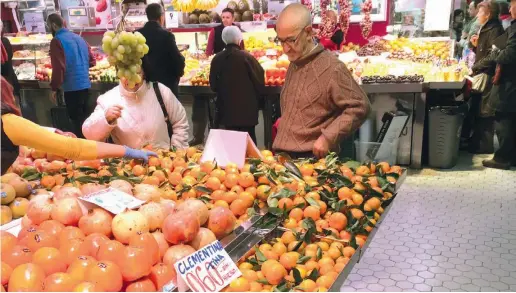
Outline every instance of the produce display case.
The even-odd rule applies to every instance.
[[[242,262],[251,263],[257,261],[258,266],[264,265],[262,245],[280,243],[280,246],[288,244],[288,251],[301,254],[296,262],[296,268],[288,269],[292,273],[285,275],[285,281],[273,284],[266,272],[265,279],[260,279],[261,284],[273,290],[272,284],[280,291],[290,291],[299,286],[303,286],[303,278],[299,277],[300,271],[310,260],[315,261],[330,257],[328,247],[335,247],[340,256],[331,256],[337,263],[335,270],[324,272],[329,269],[321,264],[320,273],[315,269],[303,272],[313,285],[317,279],[317,284],[332,292],[339,292],[341,287],[352,268],[358,262],[386,215],[407,175],[407,171],[397,166],[390,166],[385,163],[374,164],[349,161],[340,161],[334,154],[330,154],[324,161],[306,160],[290,161],[280,156],[271,158],[269,151],[263,151],[264,160],[250,158],[246,161],[248,165],[238,171],[241,175],[251,171],[257,181],[262,182],[260,186],[269,186],[276,189],[273,193],[264,193],[267,197],[266,202],[262,193],[258,191],[252,208],[253,212],[248,211],[244,214],[238,216],[241,223],[236,225],[232,232],[223,237],[220,241],[225,250],[233,261],[238,264],[242,271],[249,270],[242,267]],[[145,198],[149,195],[139,194],[137,190],[143,190],[140,182],[149,182],[147,178],[154,176],[155,172],[165,170],[156,168],[158,162],[165,166],[167,158],[174,158],[171,162],[173,171],[178,168],[185,170],[178,163],[189,165],[188,172],[196,172],[195,168],[215,168],[211,171],[221,170],[213,163],[207,165],[198,161],[202,154],[197,150],[191,149],[183,151],[171,152],[159,150],[160,158],[143,166],[151,172],[140,175],[140,165],[136,165],[123,171],[122,175],[111,178],[106,172],[116,172],[115,166],[125,166],[129,161],[118,160],[90,161],[78,162],[55,160],[49,165],[51,155],[26,148],[23,148],[18,160],[11,170],[21,175],[22,179],[9,172],[1,179],[17,187],[16,192],[25,192],[29,186],[38,192],[32,200],[32,205],[37,206],[44,203],[43,199],[47,191],[56,184],[63,184],[48,181],[48,176],[59,176],[66,169],[76,169],[70,174],[69,186],[55,189],[53,201],[54,209],[60,210],[65,201],[75,207],[75,196],[84,196],[85,192],[95,193],[103,190],[98,187],[120,177],[124,184],[111,185],[116,189],[134,185],[134,197],[140,199]],[[183,191],[195,190],[197,194],[194,198],[179,198],[164,200],[165,194],[161,194],[162,198],[158,201],[151,199],[135,213],[143,213],[143,207],[159,203],[166,207],[171,201],[178,201],[175,206],[178,210],[169,215],[164,221],[161,233],[167,234],[166,221],[186,207],[193,217],[203,217],[194,210],[190,210],[192,205],[197,207],[205,202],[207,207],[212,210],[222,208],[215,200],[215,193],[205,186],[213,186],[210,180],[214,176],[219,176],[220,172],[216,174],[206,175],[186,190],[181,184],[189,184],[191,175],[185,175],[178,185],[168,182],[154,188],[164,188],[163,191],[167,190],[167,184],[172,184],[178,195]],[[292,214],[285,218],[287,212],[293,213],[294,209],[298,210],[312,208],[322,209],[324,205],[325,211],[321,213],[321,219],[328,219],[339,211],[349,218],[348,230],[334,229],[332,223],[330,228],[315,228],[319,223],[307,216],[297,224],[295,228],[291,227]],[[30,221],[40,219],[35,217],[36,213],[31,213],[27,216],[2,226],[2,231],[7,231],[16,234],[16,228],[23,225],[21,233],[35,233],[42,237],[48,237],[36,226],[30,226]],[[289,179],[296,178],[298,172],[305,174],[310,174],[295,182],[304,182],[304,187],[298,186],[296,191],[288,191]],[[303,207],[298,204],[282,211],[278,205],[289,197],[304,201]],[[329,188],[336,188],[333,195],[324,191],[308,193],[300,197],[297,193],[315,189],[320,183]],[[347,176],[363,176],[353,174],[369,174],[374,180],[364,179],[363,183],[352,182]],[[116,228],[113,223],[113,242],[121,239],[120,228]],[[69,218],[61,218],[58,213],[51,212],[52,221],[63,221]],[[317,254],[311,255],[308,250],[309,245],[318,247]],[[346,199],[347,189],[354,190],[355,197]],[[162,290],[173,292],[176,288],[167,284]],[[8,284],[10,290],[16,286],[21,286],[15,280]],[[86,229],[86,224],[77,218],[78,222],[79,229]],[[228,165],[225,170],[230,174],[238,170],[232,170],[233,166]],[[283,236],[290,233],[294,239],[287,243],[288,237],[283,240]],[[8,248],[6,248],[6,261],[8,265],[14,260],[8,257]],[[274,187],[273,182],[284,182],[285,186]],[[268,185],[261,181],[260,177],[270,178]],[[323,275],[328,276],[324,281],[319,282],[318,278]],[[98,242],[100,252],[103,248],[103,244],[109,242]],[[167,253],[162,260],[169,266]],[[118,221],[116,217],[128,212],[127,210],[118,214],[112,222]],[[105,259],[97,259],[104,264],[110,265]],[[34,166],[34,158],[39,158],[39,164]],[[207,228],[212,229],[210,217],[207,226]],[[45,286],[49,286],[51,280],[45,280]],[[320,194],[319,201],[314,198],[315,194]],[[127,271],[122,270],[122,275],[126,278]],[[97,279],[99,284],[105,284],[102,279]],[[185,152],[186,161],[184,161],[181,152]],[[245,187],[250,184],[238,181]],[[153,214],[145,213],[146,217],[152,217]],[[72,223],[65,226],[75,226],[77,222]],[[345,238],[346,233],[351,233],[349,238]],[[93,239],[93,234],[84,240]],[[90,213],[81,217],[92,217]],[[85,279],[97,283],[89,279],[87,272]],[[36,287],[31,287],[32,291],[38,291]],[[355,215],[352,210],[356,210],[359,214]],[[153,278],[151,273],[152,283],[157,282]],[[332,211],[327,214],[326,207]],[[195,204],[188,200],[197,200]],[[70,238],[70,242],[79,241]],[[177,247],[186,245],[177,243]],[[359,239],[355,234],[364,237]],[[175,246],[171,245],[167,252]],[[138,265],[147,266],[143,262]],[[22,189],[18,184],[24,184]],[[8,237],[3,232],[2,237]],[[235,213],[231,205],[231,212]],[[67,165],[71,166],[60,170]],[[176,216],[185,216],[184,213]],[[317,169],[318,176],[314,173]],[[95,239],[100,239],[98,234]],[[291,243],[296,241],[301,244]],[[158,286],[157,291],[162,291]],[[18,271],[24,269],[20,267]]]

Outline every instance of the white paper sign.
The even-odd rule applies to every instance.
[[[45,22],[43,14],[43,12],[25,12],[23,15],[26,30],[30,32],[46,33],[45,25]]]
[[[165,11],[165,20],[166,28],[178,28],[179,26],[179,12],[175,11]]]
[[[178,275],[178,283],[182,279],[191,290],[195,292],[218,292],[230,284],[230,282],[239,277],[241,273],[236,265],[225,250],[220,242],[217,240],[175,263],[174,266]]]
[[[450,26],[451,2],[451,0],[435,0],[431,1],[426,1],[424,27],[424,31],[448,31]]]
[[[240,22],[240,29],[244,32],[252,32],[267,31],[267,22],[265,21],[247,21],[243,22]]]
[[[84,196],[78,198],[82,200],[96,205],[101,207],[114,214],[118,214],[128,209],[134,209],[140,206],[145,203],[145,202],[138,199],[128,194],[118,190],[110,187],[106,189]]]

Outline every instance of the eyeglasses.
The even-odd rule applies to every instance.
[[[305,30],[306,27],[305,27],[294,37],[290,37],[283,40],[278,37],[276,37],[277,41],[278,41],[283,45],[285,44],[291,46],[297,43],[298,40],[301,35]]]

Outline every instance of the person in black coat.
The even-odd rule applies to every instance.
[[[497,54],[496,61],[499,65],[499,71],[495,76],[495,83],[498,83],[497,78],[499,75],[499,102],[496,108],[495,123],[495,127],[500,146],[492,159],[483,161],[484,167],[503,169],[509,169],[511,165],[516,166],[516,20],[513,20],[510,27],[507,30],[507,42],[505,47]],[[513,19],[516,19],[516,0],[511,0],[511,7],[510,11]]]
[[[479,33],[471,37],[471,43],[476,55],[475,63],[472,68],[473,75],[485,74],[489,77],[487,85],[485,89],[481,94],[473,95],[472,106],[475,110],[475,120],[473,134],[469,146],[469,152],[479,154],[494,153],[494,121],[495,109],[491,106],[493,101],[498,99],[498,95],[496,90],[492,90],[492,84],[491,79],[495,73],[496,64],[488,57],[497,38],[504,33],[503,27],[498,17],[499,14],[498,7],[495,3],[485,1],[478,5],[479,11],[477,15],[478,20],[481,26]]]
[[[146,39],[146,43],[149,47],[149,51],[146,56],[149,67],[146,72],[146,79],[150,81],[156,81],[165,85],[171,89],[175,96],[178,96],[178,86],[180,78],[184,75],[185,59],[179,51],[173,33],[163,28],[165,20],[164,10],[160,4],[154,3],[146,6],[146,12],[148,20],[144,27],[138,30]]]
[[[250,136],[256,144],[255,126],[258,124],[259,100],[264,91],[265,81],[264,70],[255,58],[247,52],[241,49],[239,45],[243,38],[240,29],[234,26],[227,26],[222,33],[222,38],[226,44],[226,48],[221,52],[215,55],[211,63],[210,76],[210,87],[217,95],[218,120],[225,129],[239,131],[248,132]]]

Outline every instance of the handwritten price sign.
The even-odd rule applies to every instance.
[[[227,286],[230,282],[239,277],[241,273],[234,262],[231,259],[218,240],[213,242],[179,261],[174,264],[176,270],[179,274],[177,278],[181,278],[192,291],[197,292],[218,292]]]
[[[84,196],[78,198],[82,200],[99,206],[114,214],[118,214],[128,209],[134,209],[140,206],[145,202],[138,199],[128,194],[118,190],[110,187],[106,189]]]

